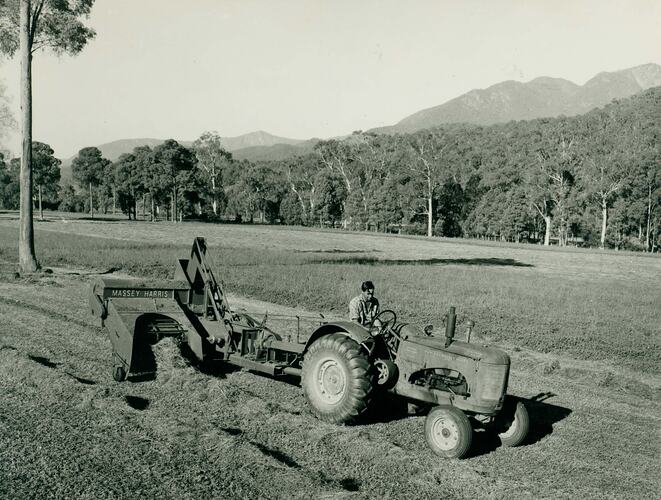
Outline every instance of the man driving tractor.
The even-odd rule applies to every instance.
[[[361,293],[349,302],[349,314],[350,320],[365,326],[369,325],[379,313],[379,302],[374,295],[374,285],[372,281],[365,281],[361,283]]]

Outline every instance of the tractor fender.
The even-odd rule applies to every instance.
[[[330,323],[326,323],[322,325],[314,331],[307,341],[303,353],[305,353],[314,342],[321,337],[335,333],[343,333],[360,345],[363,345],[369,352],[372,348],[373,338],[368,330],[359,324],[351,321],[338,321]]]

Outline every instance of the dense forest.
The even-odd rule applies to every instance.
[[[142,146],[112,162],[104,158],[95,146],[82,149],[72,163],[73,183],[60,183],[60,164],[47,144],[34,143],[35,205],[67,211],[108,212],[121,210],[129,219],[174,220],[193,219],[334,227],[359,230],[491,239],[506,241],[607,247],[657,252],[661,235],[661,153],[659,144],[661,116],[661,86],[579,116],[520,121],[486,127],[462,125],[445,126],[410,134],[380,135],[358,131],[343,140],[318,141],[311,154],[280,161],[236,161],[223,147],[217,133],[204,133],[189,149],[171,139],[156,147]],[[0,208],[15,209],[18,205],[18,159],[0,158]]]

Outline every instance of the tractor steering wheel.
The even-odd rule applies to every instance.
[[[381,335],[387,331],[391,330],[395,326],[397,319],[396,313],[392,310],[387,309],[378,313],[370,323],[368,327],[373,336]],[[375,327],[379,328],[377,333],[372,333]]]

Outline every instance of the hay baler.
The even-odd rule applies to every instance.
[[[425,420],[425,436],[432,450],[440,456],[458,458],[466,455],[471,445],[474,424],[494,428],[505,445],[516,446],[524,440],[528,429],[528,416],[524,404],[506,395],[510,363],[508,355],[500,350],[454,339],[455,319],[453,307],[446,317],[445,337],[434,337],[431,326],[423,330],[398,321],[393,311],[383,310],[372,324],[365,327],[350,321],[321,321],[311,332],[282,334],[274,331],[248,314],[232,310],[212,270],[204,238],[195,238],[189,259],[178,259],[174,279],[157,281],[99,277],[92,283],[89,300],[91,312],[107,330],[112,344],[113,379],[122,381],[155,368],[148,362],[153,355],[150,346],[165,336],[183,337],[194,356],[202,363],[223,362],[273,376],[299,376],[305,396],[316,416],[331,423],[350,423],[362,416],[378,393],[391,393],[408,401],[432,406]]]

